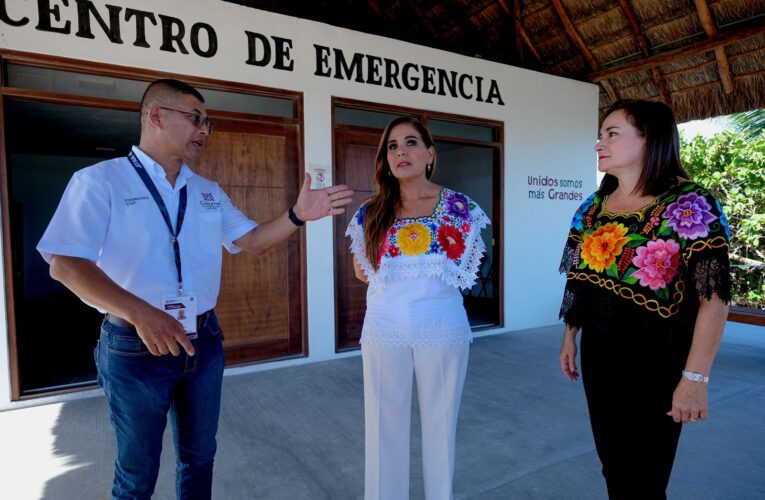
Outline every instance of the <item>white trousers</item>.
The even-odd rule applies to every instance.
[[[411,401],[412,395],[412,374],[416,376],[422,431],[422,451],[425,498],[429,500],[451,500],[455,460],[456,428],[461,396],[467,368],[469,343],[458,345],[408,348],[362,345],[365,418],[365,500],[405,500],[409,498]]]

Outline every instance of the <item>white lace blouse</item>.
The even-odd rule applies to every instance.
[[[471,342],[472,335],[459,289],[470,289],[475,282],[485,247],[479,232],[491,222],[478,205],[465,195],[443,187],[433,213],[424,217],[397,219],[389,230],[378,252],[378,269],[375,273],[365,254],[363,228],[365,205],[361,206],[352,219],[346,232],[351,239],[351,250],[368,280],[367,307],[361,338],[361,344],[404,347],[439,346]]]

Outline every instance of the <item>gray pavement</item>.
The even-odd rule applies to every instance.
[[[561,328],[556,326],[478,338],[472,345],[458,432],[455,498],[488,500],[513,499],[605,500],[606,494],[590,431],[581,383],[568,383],[559,372],[557,358]],[[225,378],[214,486],[214,499],[354,499],[363,497],[363,406],[360,356]],[[708,422],[685,426],[669,490],[671,499],[765,499],[765,328],[729,323],[713,372],[710,387],[711,415]],[[107,499],[112,475],[114,444],[104,397],[97,397],[0,413],[0,499]],[[155,498],[174,499],[174,451],[166,433],[162,467]],[[413,412],[411,499],[423,499],[419,444],[419,421],[415,402]]]

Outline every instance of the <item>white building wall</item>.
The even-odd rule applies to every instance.
[[[28,18],[28,24],[16,27],[0,19],[0,48],[174,73],[304,92],[304,165],[325,165],[331,175],[332,151],[331,100],[333,96],[495,120],[504,122],[504,265],[504,327],[488,334],[555,324],[564,282],[557,269],[570,218],[579,201],[550,200],[544,187],[544,199],[530,199],[529,177],[580,180],[582,186],[574,190],[584,198],[595,189],[595,157],[592,150],[597,134],[598,91],[596,86],[317,23],[212,0],[92,0],[97,11],[108,21],[107,5],[120,7],[122,44],[111,43],[94,19],[90,21],[94,39],[77,37],[77,2],[47,1],[60,17],[50,16],[52,25],[60,28],[71,22],[69,35],[39,30],[38,1],[6,2],[8,17],[16,22]],[[496,80],[504,105],[367,84],[315,75],[316,59],[314,44],[341,49],[349,59],[356,52],[437,68],[482,76],[485,94],[491,80]],[[332,221],[324,220],[307,224],[307,270],[309,357],[229,369],[229,374],[331,359],[340,356],[334,352],[334,307]],[[150,48],[133,46],[136,35],[135,18],[125,22],[125,9],[129,8],[174,17],[185,23],[187,55],[160,50],[162,29],[146,22],[146,37]],[[289,59],[295,63],[293,72],[249,65],[246,31],[293,40]],[[192,25],[202,22],[214,27],[218,40],[218,52],[211,58],[200,57],[192,51],[187,37]],[[24,404],[11,403],[6,322],[0,324],[0,403],[0,409]],[[4,288],[0,287],[0,318],[6,318]],[[206,37],[199,42],[203,51],[207,49]]]

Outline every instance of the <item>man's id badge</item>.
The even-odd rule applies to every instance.
[[[195,338],[197,331],[197,304],[195,295],[185,295],[181,296],[175,295],[166,295],[161,298],[162,310],[180,322],[183,326],[187,335],[193,334]]]

